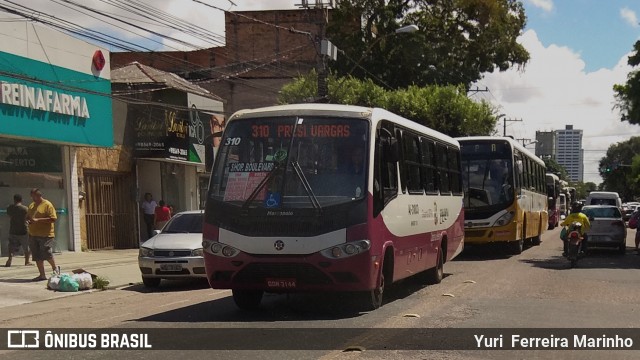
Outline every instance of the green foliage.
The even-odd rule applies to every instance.
[[[482,73],[507,70],[513,66],[523,66],[529,61],[529,54],[523,46],[516,41],[526,25],[524,9],[521,0],[390,0],[386,1],[372,0],[342,0],[332,14],[327,36],[337,47],[345,52],[332,67],[342,76],[352,74],[359,78],[374,78],[378,84],[387,84],[393,88],[403,88],[411,85],[448,84],[467,86],[482,78]],[[420,30],[414,33],[396,34],[395,30],[406,24],[416,24]]]
[[[586,199],[586,198],[591,191],[596,191],[598,188],[596,184],[592,182],[585,182],[587,183],[579,182],[571,182],[570,181],[569,186],[574,187],[576,190],[576,196],[578,200],[581,199]]]
[[[109,285],[110,281],[108,279],[98,276],[93,281],[93,288],[96,289],[102,290],[106,290]]]
[[[613,144],[609,147],[606,154],[599,162],[600,174],[603,177],[602,190],[618,192],[624,202],[634,198],[636,194],[640,191],[640,184],[637,179],[640,175],[640,160],[637,158],[640,153],[640,137],[633,137],[626,141]]]
[[[496,123],[495,111],[488,102],[476,102],[468,98],[463,87],[434,85],[425,87],[411,86],[405,89],[389,91],[377,85],[371,79],[361,80],[351,77],[338,78],[332,75],[328,79],[328,101],[332,103],[384,108],[399,115],[453,137],[462,136],[485,135],[491,135],[494,130]],[[300,77],[293,82],[284,86],[280,93],[279,103],[294,103],[305,102],[318,96],[315,84],[316,74],[313,72],[308,75]]]
[[[562,180],[568,181],[569,178],[568,173],[565,168],[552,158],[545,158],[543,160],[546,166],[547,170],[545,170],[549,173],[552,173],[556,175]]]
[[[616,102],[614,108],[617,108],[621,114],[621,121],[627,121],[632,124],[640,124],[640,70],[634,70],[628,74],[626,84],[617,84],[613,86],[614,94]],[[628,59],[628,64],[636,68],[640,63],[640,41],[637,41],[634,45],[633,54]]]

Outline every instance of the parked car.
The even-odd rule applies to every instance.
[[[620,209],[614,205],[589,205],[583,207],[582,212],[590,219],[591,228],[586,232],[587,236],[587,245],[589,248],[596,247],[616,247],[621,254],[624,254],[626,250],[626,227]]]
[[[206,278],[202,245],[202,233],[203,211],[188,211],[178,213],[170,219],[163,229],[150,239],[142,244],[139,253],[139,265],[144,285],[148,287],[156,287],[160,285],[161,279]]]

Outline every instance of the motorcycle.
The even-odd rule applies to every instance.
[[[575,267],[580,256],[580,251],[582,242],[584,239],[581,233],[582,224],[579,222],[572,222],[568,228],[567,239],[568,245],[567,254],[567,258],[570,262],[572,268]]]

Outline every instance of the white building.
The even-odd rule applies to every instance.
[[[573,129],[573,125],[566,125],[565,130],[555,130],[555,141],[556,161],[565,168],[571,181],[583,181],[584,171],[583,159],[584,157],[582,146],[582,141],[583,131],[581,130]]]

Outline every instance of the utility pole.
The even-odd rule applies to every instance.
[[[511,122],[521,122],[524,120],[520,119],[510,119],[504,118],[503,121],[503,136],[506,137],[506,125],[508,121]]]
[[[335,7],[335,0],[318,0],[314,1],[306,0],[302,0],[300,4],[295,4],[305,9],[315,9],[319,11],[321,19],[317,19],[318,31],[314,41],[317,57],[316,69],[317,75],[317,90],[318,96],[321,101],[326,100],[328,93],[327,76],[328,78],[328,57],[336,61],[337,48],[326,39],[326,28],[328,23],[329,9]]]

